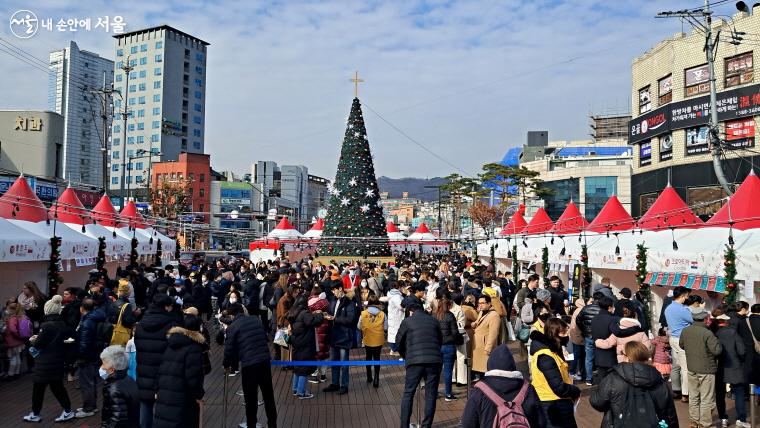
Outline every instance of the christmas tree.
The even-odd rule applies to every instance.
[[[325,256],[362,257],[391,256],[381,204],[379,202],[379,192],[359,99],[354,98],[343,141],[335,181],[328,187],[329,197],[328,211],[324,224],[324,229],[318,252]]]

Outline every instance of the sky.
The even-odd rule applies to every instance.
[[[661,40],[690,27],[675,19],[654,19],[657,11],[701,7],[701,0],[629,0],[624,2],[587,0],[347,1],[332,0],[226,1],[183,0],[115,2],[90,0],[4,0],[0,6],[0,39],[47,63],[49,51],[61,49],[72,39],[83,49],[114,59],[114,39],[101,28],[74,32],[40,31],[29,39],[18,39],[10,32],[9,19],[18,10],[29,9],[40,18],[91,18],[93,27],[98,17],[122,15],[128,32],[165,23],[208,42],[205,152],[210,153],[214,169],[248,173],[252,162],[264,160],[308,166],[309,173],[333,179],[354,91],[350,78],[356,69],[364,81],[358,90],[377,174],[392,177],[434,177],[456,173],[473,176],[486,163],[500,160],[509,148],[523,144],[529,130],[548,130],[550,140],[589,139],[589,115],[631,110],[631,62]],[[0,109],[47,109],[47,74],[0,50]],[[715,0],[717,13],[734,14],[733,2]]]

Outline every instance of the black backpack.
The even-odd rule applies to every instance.
[[[611,426],[618,428],[660,428],[658,413],[654,400],[649,391],[633,386],[629,385],[626,391],[625,406],[622,413],[612,415]]]

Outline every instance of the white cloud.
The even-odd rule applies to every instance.
[[[44,6],[28,6],[28,2],[13,0],[5,3],[3,22],[17,9],[32,8],[39,16],[72,18],[123,14],[131,30],[165,23],[210,42],[208,60],[206,148],[216,168],[247,172],[252,161],[262,159],[307,165],[313,173],[333,178],[353,88],[348,80],[356,68],[367,82],[360,88],[360,98],[410,135],[467,171],[476,172],[483,163],[501,158],[508,147],[522,143],[528,130],[548,129],[552,139],[578,139],[588,137],[587,115],[595,105],[629,106],[631,59],[681,28],[679,22],[653,19],[663,2],[640,0],[625,2],[580,1],[393,1],[355,2],[344,1],[228,2],[208,1],[134,2],[121,6],[104,1],[47,1]],[[365,118],[379,176],[431,176],[449,174],[452,168],[416,147],[365,108]],[[47,104],[47,76],[0,51],[0,66],[4,77],[0,82],[0,108],[45,108]],[[42,60],[73,38],[83,48],[113,58],[113,38],[100,31],[40,34],[29,40],[13,39],[4,23],[2,36]],[[672,9],[700,6],[698,1],[677,1],[667,5]]]

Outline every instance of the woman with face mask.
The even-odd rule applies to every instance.
[[[121,345],[113,345],[104,349],[100,356],[102,362],[99,371],[99,375],[104,381],[103,389],[102,420],[101,426],[116,427],[139,426],[139,401],[138,390],[136,382],[126,374],[129,362],[127,354]]]
[[[547,428],[577,428],[574,416],[574,403],[580,395],[580,390],[575,386],[569,374],[568,365],[564,358],[564,347],[569,340],[567,323],[557,318],[550,318],[545,321],[542,332],[535,330],[530,333],[532,358],[530,364],[532,383],[538,395],[547,418]]]

